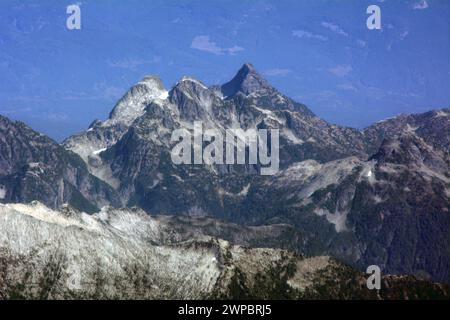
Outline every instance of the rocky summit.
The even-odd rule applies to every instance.
[[[402,115],[379,122],[363,130],[333,125],[319,118],[306,106],[289,98],[270,85],[251,64],[245,64],[230,81],[222,85],[209,86],[194,78],[184,76],[168,91],[157,76],[145,77],[124,94],[105,121],[95,120],[87,130],[66,139],[61,145],[19,123],[0,117],[0,202],[4,203],[0,211],[1,243],[0,268],[5,268],[0,296],[90,297],[175,298],[247,297],[269,298],[274,297],[305,298],[325,297],[396,298],[400,291],[413,298],[425,294],[448,295],[448,288],[432,282],[450,283],[450,109],[435,110],[422,114]],[[176,165],[171,161],[172,135],[175,129],[191,130],[195,121],[201,121],[205,128],[225,133],[227,129],[278,129],[280,169],[275,175],[263,176],[259,164]],[[383,280],[392,289],[375,297],[366,289],[361,289],[362,273],[370,265],[378,265],[386,276]],[[45,268],[59,268],[57,286],[49,288],[13,287],[27,281],[44,281]],[[90,282],[72,288],[68,279],[73,274],[80,274]],[[30,279],[21,279],[27,266],[23,261],[37,266]],[[38,259],[32,252],[46,243],[46,259]],[[330,285],[334,278],[347,280],[348,288]],[[130,286],[122,280],[132,275],[137,279]],[[15,262],[19,271],[8,269]],[[35,199],[41,203],[27,204]]]

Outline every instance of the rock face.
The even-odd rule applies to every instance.
[[[81,210],[105,205],[139,207],[149,214],[163,214],[175,216],[166,221],[184,241],[200,233],[226,240],[238,245],[279,248],[310,256],[330,256],[361,270],[376,263],[385,273],[414,275],[421,278],[450,283],[450,108],[414,115],[403,115],[374,124],[363,131],[332,125],[314,115],[307,107],[281,94],[259,75],[252,65],[246,63],[231,81],[221,86],[208,86],[193,78],[183,77],[168,92],[156,76],[146,77],[128,91],[115,107],[107,121],[95,121],[88,130],[65,140],[62,148],[49,139],[4,119],[0,136],[0,196],[3,202],[26,202],[38,199],[54,209],[67,201]],[[216,129],[223,133],[229,128],[253,129],[271,128],[280,130],[280,171],[272,176],[261,176],[259,165],[175,165],[171,160],[171,135],[174,129],[192,130],[194,121],[202,121],[204,129]],[[50,168],[39,175],[37,163],[43,163]],[[220,224],[217,218],[227,221]]]
[[[128,91],[123,98],[119,101],[110,114],[110,119],[105,124],[105,126],[117,123],[121,123],[125,125],[129,125],[137,118],[145,113],[146,106],[154,100],[159,99],[163,100],[167,98],[168,94],[163,85],[162,81],[156,76],[149,76],[146,77]]]
[[[143,79],[134,86],[121,98],[112,111],[108,120],[103,122],[97,120],[92,123],[90,127],[86,132],[70,137],[64,142],[64,146],[68,149],[78,154],[86,163],[91,174],[106,182],[113,188],[117,188],[120,183],[113,175],[108,165],[104,165],[99,154],[115,144],[125,133],[133,122],[135,120],[145,114],[145,109],[150,103],[165,100],[168,94],[163,85],[161,80],[156,76],[148,76]]]
[[[155,218],[138,209],[120,209],[104,208],[98,213],[90,216],[66,206],[59,211],[52,210],[37,202],[28,205],[18,204],[0,205],[0,299],[160,299],[263,298],[306,299],[328,298],[337,299],[410,299],[447,298],[450,293],[450,287],[417,280],[412,277],[385,276],[382,281],[383,289],[379,291],[369,291],[365,285],[366,280],[362,274],[328,257],[306,258],[283,250],[247,248],[197,232],[188,240],[173,227],[175,222],[168,217]],[[231,226],[236,234],[246,232],[237,226]],[[183,229],[189,229],[190,222],[185,219]]]
[[[101,163],[102,172],[107,172],[123,202],[130,206],[137,205],[152,213],[198,216],[213,216],[246,225],[278,223],[290,224],[303,234],[305,240],[294,249],[311,254],[329,254],[360,268],[376,263],[391,273],[411,273],[449,283],[450,258],[448,253],[450,228],[449,197],[449,179],[450,113],[448,108],[419,115],[404,115],[377,123],[363,131],[331,125],[317,117],[306,107],[281,94],[259,75],[252,65],[246,63],[231,81],[221,86],[208,87],[199,81],[191,78],[184,77],[170,90],[166,99],[161,99],[162,93],[143,94],[140,90],[135,99],[132,88],[121,101],[142,101],[140,111],[133,121],[121,121],[119,112],[103,123],[98,123],[86,132],[67,141],[64,145],[72,151],[105,148],[104,152],[88,155],[98,160],[87,162],[94,173],[96,164]],[[228,128],[276,128],[280,130],[280,155],[281,171],[273,177],[260,177],[258,166],[244,165],[192,166],[174,165],[170,159],[172,130],[179,128],[191,129],[194,121],[202,121],[205,127],[221,130]],[[89,149],[84,142],[93,140],[98,141],[108,140]],[[112,139],[103,139],[105,130],[111,133]],[[124,124],[119,131],[114,129],[118,122]],[[160,84],[153,86],[162,91]],[[142,100],[141,95],[151,98]]]
[[[224,183],[234,189],[243,188],[242,181],[254,178],[260,167],[253,165],[222,165],[199,168],[174,166],[170,160],[170,151],[174,144],[169,140],[174,129],[192,129],[194,121],[202,121],[204,129],[216,129],[225,134],[226,128],[273,128],[280,129],[280,155],[281,167],[285,168],[296,162],[311,159],[324,162],[350,156],[357,156],[363,159],[368,157],[362,133],[354,129],[332,126],[315,116],[307,107],[289,99],[268,84],[251,65],[246,64],[230,82],[220,87],[208,87],[194,78],[184,77],[169,91],[166,99],[159,81],[153,80],[154,85],[133,87],[120,101],[107,121],[94,123],[86,132],[68,139],[63,143],[65,147],[79,154],[86,162],[91,173],[104,180],[117,190],[126,204],[140,206],[151,212],[210,214],[212,210],[225,215],[223,205],[217,206],[223,197],[221,180],[237,179],[241,182]],[[200,180],[205,181],[203,190],[198,190]],[[184,190],[182,195],[178,190]]]
[[[440,110],[430,111],[422,114],[402,115],[376,123],[364,130],[364,134],[367,140],[369,147],[369,153],[372,154],[376,152],[378,147],[384,139],[391,139],[396,137],[405,133],[412,133],[423,139],[425,143],[436,149],[448,154],[450,147],[450,108]]]
[[[267,95],[276,94],[276,90],[273,89],[268,82],[259,75],[255,69],[252,64],[244,64],[243,66],[236,75],[231,81],[221,86],[221,91],[224,97],[231,97],[237,95],[239,92],[245,96],[252,94]]]
[[[407,134],[391,140],[385,140],[377,153],[367,161],[362,161],[356,158],[347,158],[323,164],[309,160],[294,165],[282,172],[267,183],[252,185],[243,204],[240,221],[249,221],[253,224],[266,223],[285,223],[293,225],[303,236],[304,245],[300,247],[302,251],[311,254],[328,254],[361,268],[375,263],[388,273],[410,273],[442,281],[448,282],[450,267],[448,249],[450,245],[449,193],[448,158],[441,152],[432,148],[415,135]],[[263,209],[259,206],[262,202],[271,204]],[[258,216],[257,212],[265,212]]]
[[[65,203],[69,203],[78,208],[90,212],[97,211],[99,207],[110,204],[120,206],[115,190],[99,179],[89,174],[86,165],[78,155],[65,149],[49,138],[34,131],[21,122],[14,122],[0,116],[0,202],[27,202],[38,199],[49,206],[58,207]]]

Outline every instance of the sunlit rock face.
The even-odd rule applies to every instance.
[[[49,138],[33,130],[21,122],[15,122],[0,116],[0,202],[29,202],[33,200],[39,200],[51,207],[58,207],[65,203],[69,203],[78,208],[92,213],[105,205],[121,206],[121,202],[115,190],[106,183],[91,174],[82,159],[76,154],[67,150]]]
[[[365,280],[364,275],[325,256],[321,257],[307,258],[280,249],[245,248],[198,231],[198,227],[207,225],[214,221],[185,218],[183,222],[170,217],[152,217],[138,209],[115,209],[106,207],[94,215],[88,215],[67,206],[55,211],[37,202],[29,204],[14,204],[0,205],[0,299],[201,299],[224,298],[272,298],[297,299],[306,298],[376,299],[446,297],[449,293],[448,287],[417,280],[411,277],[384,276],[382,281],[386,289],[380,293],[368,290],[361,285]],[[251,230],[242,227],[222,223],[223,229],[233,229],[235,236],[240,233],[244,235],[238,241],[262,240],[269,230],[255,228]]]

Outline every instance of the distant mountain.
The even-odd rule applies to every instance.
[[[184,76],[171,90],[166,91],[158,77],[147,77],[129,90],[116,106],[107,121],[94,123],[87,131],[66,140],[64,146],[80,155],[86,162],[91,173],[103,179],[116,189],[122,202],[130,206],[138,206],[151,213],[216,217],[245,225],[261,225],[277,223],[291,224],[304,239],[292,249],[312,255],[329,254],[360,268],[376,263],[389,273],[411,273],[436,280],[450,282],[450,263],[449,162],[449,108],[418,115],[404,115],[377,123],[363,131],[332,125],[317,117],[305,106],[281,94],[259,75],[252,65],[246,63],[231,81],[221,86],[208,87],[198,80]],[[264,177],[258,174],[260,168],[255,165],[221,165],[209,166],[175,165],[170,161],[171,134],[174,129],[192,129],[193,121],[202,121],[205,129],[214,128],[223,132],[227,128],[275,128],[280,130],[280,155],[281,171],[274,176]]]
[[[94,121],[87,131],[68,138],[61,146],[21,124],[1,118],[0,135],[0,197],[2,203],[38,200],[55,209],[67,202],[79,210],[93,212],[105,205],[139,207],[151,214],[162,214],[175,216],[169,223],[184,237],[194,236],[196,232],[253,247],[261,246],[286,249],[310,256],[331,256],[361,270],[372,264],[379,265],[385,273],[415,275],[421,278],[450,283],[450,108],[414,115],[403,115],[374,124],[363,131],[332,125],[314,115],[306,106],[290,99],[271,86],[250,64],[245,64],[231,81],[223,85],[207,87],[201,81],[185,76],[167,91],[158,77],[150,75],[132,87],[117,104],[106,121]],[[216,129],[223,133],[227,128],[280,129],[280,171],[272,176],[261,176],[259,165],[175,165],[171,160],[171,135],[174,129],[192,130],[194,121],[202,121],[205,129]],[[267,230],[277,236],[261,236]],[[190,220],[187,232],[183,219]]]
[[[252,128],[261,127],[281,129],[282,148],[280,157],[284,166],[298,160],[313,159],[328,161],[350,155],[367,156],[362,133],[357,130],[330,125],[313,114],[307,107],[288,98],[269,85],[250,64],[245,64],[231,81],[222,86],[213,86],[209,88],[195,78],[183,77],[168,93],[164,90],[160,79],[155,76],[147,77],[129,90],[112,111],[109,119],[104,122],[95,121],[88,131],[68,139],[63,143],[67,148],[85,156],[84,159],[94,151],[114,145],[129,128],[145,127],[147,131],[154,130],[154,141],[165,143],[173,128],[186,127],[194,121],[203,121],[206,128]]]
[[[87,212],[94,212],[104,205],[113,205],[120,206],[121,204],[115,190],[101,180],[89,174],[87,166],[77,154],[67,150],[49,138],[34,131],[21,122],[14,122],[0,116],[0,202],[28,202],[38,199],[49,206],[58,207],[67,203]]]
[[[367,290],[365,275],[326,256],[308,258],[282,250],[243,247],[217,238],[212,238],[193,227],[187,240],[186,234],[173,228],[173,219],[166,217],[155,218],[138,209],[120,209],[104,208],[97,214],[87,215],[67,206],[55,211],[35,202],[29,205],[17,204],[0,205],[0,243],[4,244],[0,249],[0,299],[211,299],[215,298],[244,299],[441,299],[450,297],[450,287],[419,280],[409,276],[382,276],[382,290]],[[225,229],[232,228],[234,236],[250,237],[246,228],[221,224]],[[265,234],[263,228],[253,228],[253,237]],[[191,224],[188,218],[184,218],[183,231],[188,232]]]
[[[249,166],[223,165],[212,168],[185,167],[176,167],[171,164],[169,151],[173,145],[170,141],[172,130],[179,128],[191,129],[194,121],[202,121],[205,129],[214,128],[224,132],[225,128],[280,128],[280,159],[282,169],[298,161],[310,159],[325,162],[353,155],[362,158],[367,158],[363,136],[358,130],[330,125],[317,117],[306,107],[284,96],[268,84],[255,70],[252,65],[246,64],[230,82],[222,86],[207,87],[199,81],[185,76],[167,93],[162,87],[161,81],[155,77],[148,77],[130,89],[113,110],[109,119],[104,122],[97,121],[85,132],[70,138],[63,143],[66,148],[79,154],[87,163],[91,173],[108,182],[117,189],[122,196],[124,202],[130,205],[138,205],[150,211],[184,213],[197,210],[207,212],[218,209],[216,203],[220,200],[221,194],[213,190],[222,178],[228,179],[229,173],[246,173],[252,179],[255,173],[259,171],[258,166]],[[209,181],[205,185],[210,191],[200,190],[196,193],[198,179]],[[189,190],[196,194],[185,194],[186,198],[179,198],[178,190]],[[167,177],[162,178],[162,172],[167,172]],[[162,185],[169,179],[169,186]],[[178,183],[186,186],[176,187]],[[189,175],[192,179],[183,179]],[[154,202],[152,198],[161,199]],[[168,186],[173,190],[166,191]]]
[[[442,154],[432,149],[416,136],[407,134],[393,140],[385,140],[378,153],[365,162],[353,157],[322,164],[309,160],[294,165],[281,173],[268,183],[263,181],[252,185],[238,212],[240,221],[252,224],[269,223],[286,223],[294,225],[303,238],[302,252],[328,254],[362,268],[375,263],[388,273],[409,273],[449,282],[449,259],[450,233],[449,204],[449,178],[448,163]]]
[[[407,115],[403,114],[393,118],[381,121],[365,129],[364,134],[367,140],[370,155],[375,153],[384,139],[391,139],[404,133],[413,133],[425,141],[429,145],[438,150],[448,155],[450,148],[450,125],[449,121],[450,113],[450,108],[431,111],[424,113]]]

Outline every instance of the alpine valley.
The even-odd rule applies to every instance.
[[[86,131],[70,137],[60,144],[22,124],[0,116],[0,299],[22,298],[43,299],[127,299],[211,299],[215,298],[304,299],[417,299],[450,298],[450,108],[420,114],[402,115],[379,122],[363,130],[332,125],[316,116],[308,107],[287,97],[274,88],[248,63],[228,83],[218,86],[208,86],[193,78],[183,77],[168,91],[157,76],[147,76],[135,85],[118,101],[107,120],[93,122]],[[205,129],[216,129],[225,134],[226,129],[280,129],[280,170],[273,176],[260,175],[260,165],[175,165],[171,160],[171,133],[177,129],[193,130],[194,121],[201,121]],[[381,290],[369,290],[366,285],[366,267],[378,265],[383,273]]]

